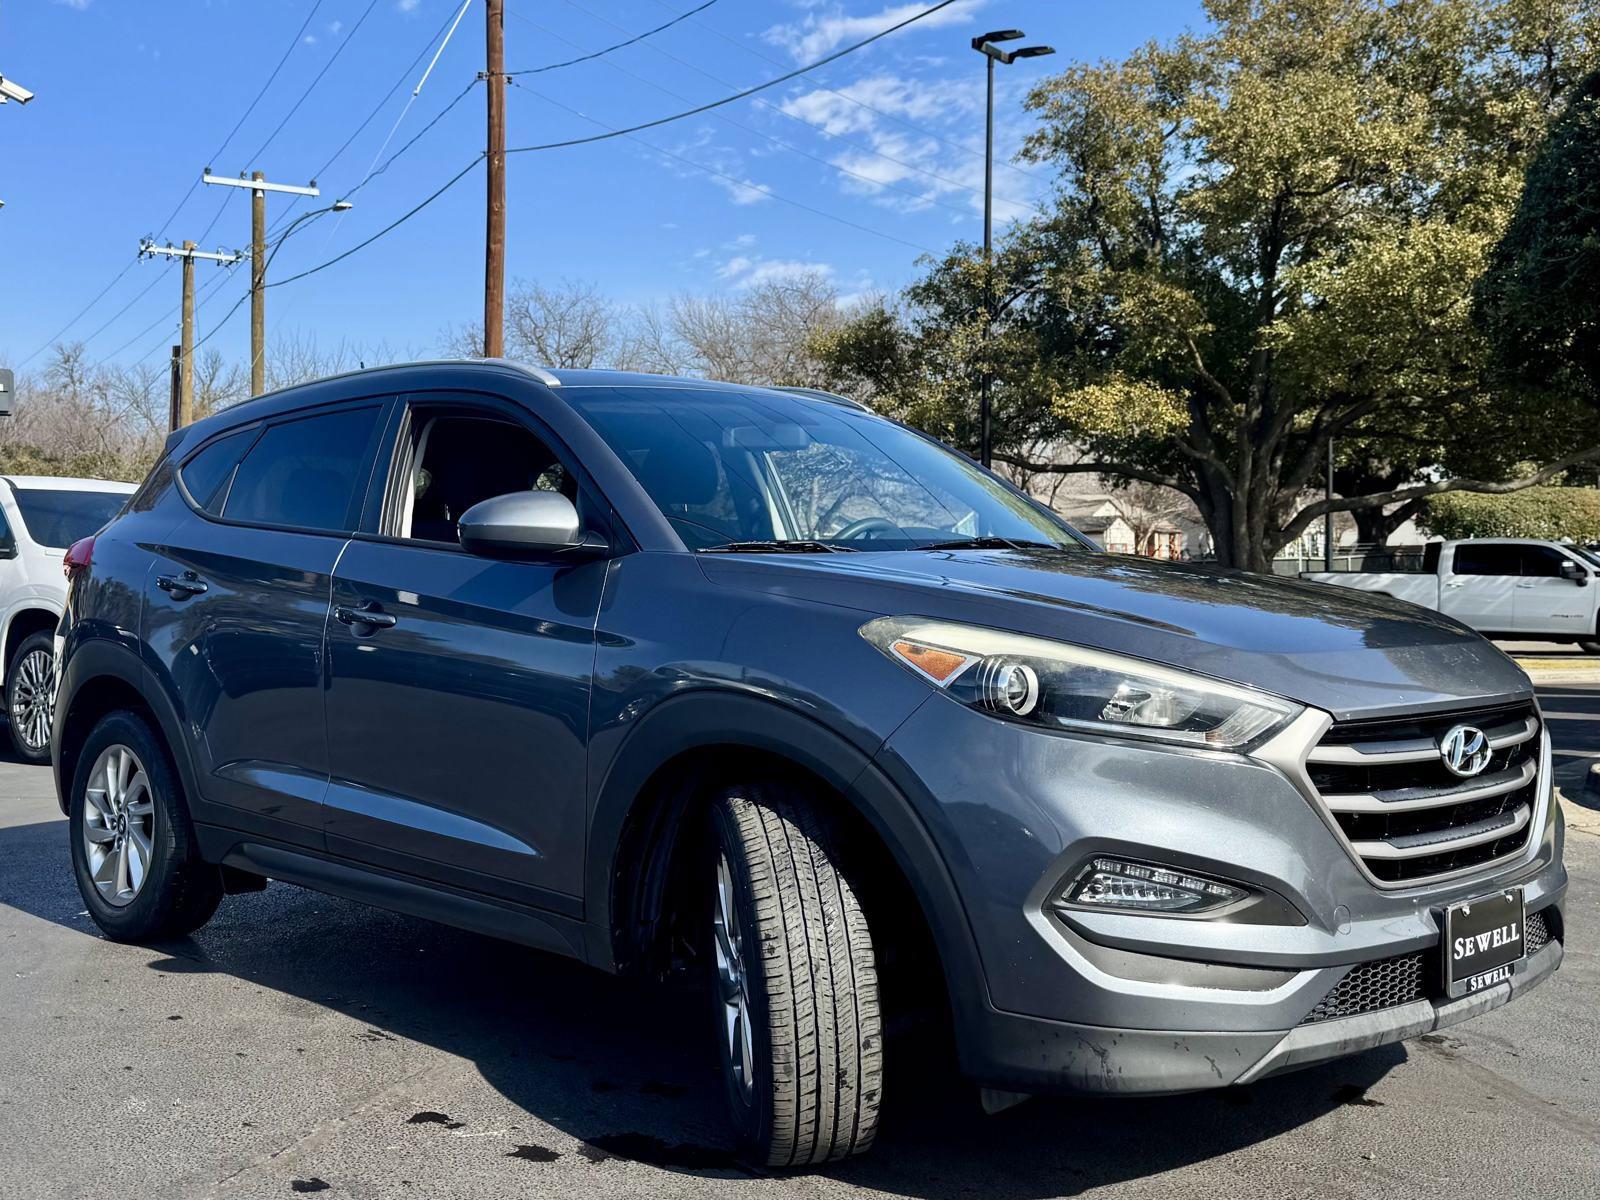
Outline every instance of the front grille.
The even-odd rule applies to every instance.
[[[1437,951],[1423,951],[1360,964],[1353,968],[1299,1023],[1305,1025],[1392,1008],[1430,997],[1430,991],[1438,990],[1437,972],[1430,972],[1426,960],[1437,955]],[[1526,915],[1524,932],[1526,954],[1530,957],[1540,952],[1553,940],[1560,941],[1559,916],[1553,908]]]
[[[1395,1007],[1426,998],[1424,953],[1419,952],[1361,964],[1352,969],[1301,1021],[1302,1025],[1316,1023]]]
[[[1540,726],[1535,706],[1526,704],[1432,716],[1335,724],[1308,756],[1307,768],[1312,784],[1357,857],[1378,882],[1396,887],[1420,883],[1510,859],[1527,847],[1537,806]],[[1442,738],[1456,724],[1473,725],[1487,733],[1494,753],[1482,774],[1460,779],[1446,768],[1438,750]]]

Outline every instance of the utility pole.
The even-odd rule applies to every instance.
[[[266,230],[266,193],[270,191],[305,197],[319,197],[320,193],[315,180],[305,187],[267,182],[262,170],[253,171],[249,179],[215,176],[208,166],[202,176],[204,184],[248,188],[252,191],[251,308],[251,396],[264,392],[265,368],[265,275],[268,258],[265,250]]]
[[[484,305],[484,352],[486,357],[502,357],[504,352],[503,335],[505,256],[505,146],[506,141],[503,0],[486,0],[487,182]]]
[[[180,428],[193,421],[193,365],[195,304],[194,289],[194,260],[203,259],[229,265],[240,261],[245,257],[242,253],[206,252],[198,250],[195,242],[185,241],[181,247],[157,246],[147,241],[140,244],[140,257],[154,257],[159,254],[182,259],[181,345],[177,349],[179,356],[179,379],[177,408],[174,428]]]

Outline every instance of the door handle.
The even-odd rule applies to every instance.
[[[335,619],[350,627],[363,626],[370,630],[390,628],[396,625],[397,621],[396,617],[375,608],[353,608],[346,606],[337,606],[334,611]]]
[[[208,589],[208,585],[199,579],[193,571],[186,571],[180,576],[161,576],[157,578],[156,585],[175,599],[180,600],[205,593]]]

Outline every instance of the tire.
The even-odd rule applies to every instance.
[[[1584,653],[1594,655],[1600,655],[1600,638],[1595,639],[1578,641],[1578,646]]]
[[[794,1167],[843,1159],[869,1150],[877,1130],[882,1086],[882,1023],[873,943],[857,894],[839,863],[836,842],[818,812],[793,790],[767,785],[734,788],[720,796],[711,809],[711,997],[730,1112],[747,1158],[767,1167]]]
[[[77,763],[69,800],[70,849],[75,877],[90,917],[110,939],[126,942],[156,941],[184,936],[207,923],[224,895],[221,870],[201,860],[177,779],[163,744],[142,717],[127,711],[108,714],[92,729]]]
[[[53,710],[51,691],[53,685],[54,651],[53,636],[47,632],[37,632],[23,640],[7,665],[5,680],[5,700],[11,739],[18,756],[29,763],[44,763],[50,760],[50,739]]]

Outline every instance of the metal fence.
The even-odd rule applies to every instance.
[[[1339,550],[1333,555],[1331,566],[1322,555],[1311,557],[1303,555],[1280,556],[1272,562],[1272,574],[1291,577],[1307,571],[1421,573],[1424,569],[1425,549],[1420,546],[1386,547],[1380,546],[1354,546]]]

